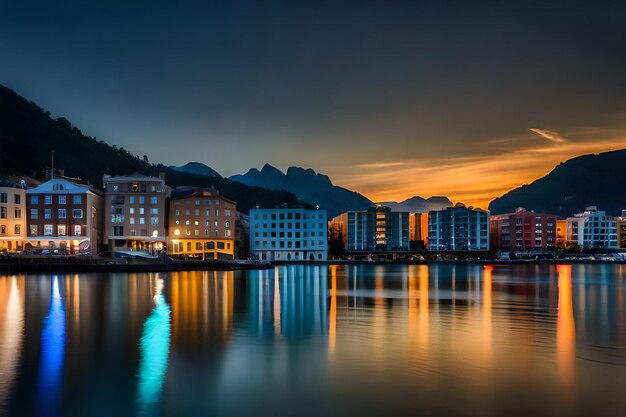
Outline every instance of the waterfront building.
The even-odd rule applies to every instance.
[[[409,251],[410,231],[410,216],[408,212],[394,212],[388,207],[377,205],[363,211],[351,211],[334,217],[330,225],[345,234],[345,247],[348,252],[402,251]]]
[[[583,249],[618,249],[618,233],[616,220],[613,216],[608,216],[605,211],[598,210],[596,206],[591,206],[586,208],[584,212],[576,214],[572,217],[567,218],[567,224],[566,239],[569,244],[576,244]]]
[[[104,225],[105,241],[110,252],[134,250],[144,251],[152,254],[164,248],[167,238],[167,201],[172,190],[165,183],[165,178],[163,173],[156,177],[149,177],[142,174],[134,173],[135,174],[114,176],[104,174],[103,181],[105,192],[105,206]]]
[[[462,203],[457,203],[454,207],[450,207],[435,211],[430,211],[428,217],[428,248],[432,251],[489,251],[489,213],[484,210],[471,207],[465,207]]]
[[[557,219],[556,226],[555,244],[556,248],[563,248],[566,246],[566,242],[567,220],[565,219]]]
[[[213,189],[179,188],[172,191],[169,203],[169,213],[168,252],[169,256],[203,260],[212,259],[233,259],[235,252],[235,225],[237,217],[236,203],[220,195],[217,190]]]
[[[26,198],[25,189],[8,181],[0,183],[0,253],[20,251],[24,249],[26,234]]]
[[[527,251],[543,251],[554,250],[556,246],[557,215],[535,213],[519,207],[514,213],[495,215],[490,216],[490,241],[491,249],[502,252]]]
[[[428,245],[428,214],[424,213],[410,213],[409,218],[409,224],[410,246],[411,250],[426,249]]]
[[[327,215],[326,210],[312,209],[306,209],[298,207],[290,208],[284,208],[264,209],[258,208],[250,210],[250,252],[253,257],[263,260],[296,261],[320,261],[327,260],[328,249],[327,226]]]
[[[102,193],[86,183],[79,180],[70,180],[63,178],[56,178],[43,183],[35,188],[26,190],[26,205],[27,241],[24,249],[46,250],[50,253],[86,253],[95,254],[101,251],[103,199]]]
[[[626,249],[626,209],[623,209],[620,217],[616,219],[616,223],[618,236],[618,249]]]

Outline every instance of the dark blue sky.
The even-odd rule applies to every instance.
[[[330,174],[337,182],[381,198],[425,193],[454,194],[448,182],[423,190],[420,183],[428,173],[461,161],[509,157],[509,153],[556,143],[528,130],[532,128],[556,132],[572,145],[563,157],[598,140],[600,151],[626,138],[626,11],[622,2],[375,1],[296,2],[86,2],[1,2],[0,9],[0,81],[57,116],[65,116],[84,132],[160,162],[178,164],[198,159],[227,176],[269,162],[281,168],[291,165],[309,166]],[[391,172],[389,168],[398,167],[432,167],[432,171]],[[413,175],[408,186],[391,185],[396,175]],[[545,171],[555,164],[547,157]]]

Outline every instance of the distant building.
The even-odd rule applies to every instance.
[[[233,259],[235,251],[235,237],[236,203],[222,196],[215,189],[177,189],[172,191],[169,203],[169,219],[168,252],[171,256],[205,260],[210,259]]]
[[[457,203],[454,207],[446,208],[442,210],[429,212],[428,231],[428,247],[430,251],[489,251],[489,213],[483,210],[465,206]]]
[[[490,241],[491,249],[498,251],[508,252],[515,251],[541,251],[554,250],[556,246],[557,215],[533,213],[523,208],[519,208],[513,213],[490,216]]]
[[[409,218],[409,241],[410,249],[413,250],[426,249],[428,246],[428,213],[410,213]]]
[[[104,175],[103,180],[105,192],[105,210],[104,223],[105,239],[109,251],[139,250],[153,253],[164,248],[167,238],[167,217],[168,199],[171,191],[170,187],[166,186],[163,173],[158,177],[148,177],[144,175],[135,173],[136,174],[118,176]]]
[[[253,257],[263,260],[296,261],[318,261],[327,260],[328,253],[327,220],[327,214],[325,210],[319,210],[299,208],[276,208],[272,209],[250,209],[250,252]]]
[[[20,251],[24,249],[26,234],[26,195],[24,189],[8,182],[4,183],[0,183],[0,252],[9,252]]]
[[[26,190],[27,232],[27,242],[24,249],[35,249],[48,250],[52,253],[88,253],[95,254],[99,252],[102,240],[102,223],[103,199],[101,192],[82,182],[76,183],[62,178],[50,180],[34,188]]]
[[[240,259],[248,259],[250,255],[249,238],[250,227],[249,224],[249,216],[243,213],[236,211],[235,228],[235,258]]]
[[[377,205],[363,211],[352,211],[339,215],[331,221],[332,227],[342,231],[345,237],[345,247],[348,252],[402,251],[409,250],[410,232],[410,217],[408,212],[394,212],[388,207]]]
[[[599,249],[618,249],[618,234],[616,221],[614,217],[607,215],[605,211],[599,211],[596,206],[591,206],[586,208],[584,212],[576,214],[572,217],[567,218],[567,225],[566,238],[567,242],[575,244],[584,249],[588,249],[592,248]]]

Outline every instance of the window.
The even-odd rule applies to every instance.
[[[14,233],[15,235],[19,235],[21,232],[21,225],[17,224],[14,227]]]
[[[129,223],[132,225],[136,224],[135,223],[135,219],[134,217],[130,217],[129,219]]]
[[[66,209],[62,208],[64,209],[58,209],[58,218],[61,219],[66,219],[67,216]]]
[[[15,217],[16,219],[20,219],[21,217],[21,209],[19,208],[15,208]]]
[[[38,219],[38,209],[31,209],[31,219]]]
[[[5,233],[6,235],[6,225],[0,225],[0,234],[4,235]]]
[[[36,205],[37,205],[39,200],[37,195],[32,195],[31,198],[31,204]]]
[[[215,200],[215,205],[220,205],[220,200]]]
[[[7,203],[8,201],[8,193],[0,193],[0,203]]]
[[[47,208],[45,209],[44,210],[44,219],[51,219],[52,217],[52,209]]]
[[[73,228],[73,235],[76,236],[81,236],[82,234],[82,229],[80,225],[74,225]]]
[[[44,227],[44,236],[52,236],[53,234],[53,225],[51,224],[45,224]]]
[[[179,216],[180,214],[180,210],[175,210],[175,216]]]
[[[45,195],[44,198],[44,204],[48,205],[52,204],[52,195]]]
[[[5,219],[7,218],[7,208],[5,206],[1,206],[3,207],[0,207],[0,218]]]
[[[230,221],[226,221],[225,223],[225,227],[228,228],[230,227]]]
[[[58,204],[64,204],[62,205],[66,204],[66,196],[64,195],[59,195],[58,198]]]
[[[159,218],[157,217],[151,217],[151,225],[154,226],[158,226],[159,222]]]
[[[151,208],[151,211],[150,209],[151,214],[156,215],[158,214],[158,208],[154,207],[156,208]]]
[[[135,210],[132,206],[130,209],[129,207],[129,214],[135,214]]]
[[[158,202],[158,198],[156,196],[152,196],[151,198],[150,196],[150,204],[157,204]]]
[[[144,196],[139,196],[138,200],[139,204],[143,204],[145,203],[145,199]]]
[[[81,209],[73,209],[73,218],[76,219],[82,219],[83,217],[83,210]]]
[[[218,249],[222,249],[223,250],[225,246],[224,247],[224,242],[217,242],[217,247]]]
[[[215,211],[215,215],[218,216],[219,216],[219,209],[216,209]]]
[[[130,204],[134,204],[135,202],[135,196],[129,196],[129,202]]]
[[[74,195],[73,198],[73,203],[74,205],[78,205],[82,204],[82,195]]]
[[[210,216],[210,209],[206,209],[208,210],[205,210],[205,216]]]
[[[200,205],[200,200],[198,199],[196,200],[195,201],[195,205],[198,206]]]
[[[231,232],[230,230],[226,230],[225,233],[225,237],[231,237]]]
[[[38,236],[38,225],[30,225],[29,229],[30,235],[31,236]]]
[[[228,217],[232,216],[231,215],[231,210],[230,210],[226,209],[228,210],[224,210],[224,215]]]
[[[66,225],[57,225],[57,235],[60,236],[66,236]]]
[[[140,217],[139,220],[139,224],[143,225],[144,223],[145,225],[145,219],[144,217]]]
[[[21,204],[21,195],[19,194],[15,194],[15,200],[14,198],[15,204]]]

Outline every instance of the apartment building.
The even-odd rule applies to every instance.
[[[49,180],[34,188],[26,190],[26,210],[27,234],[25,249],[30,250],[41,250],[50,253],[69,254],[84,253],[95,254],[101,251],[103,198],[102,193],[88,184],[77,180],[73,181],[62,178]]]
[[[171,256],[192,259],[234,259],[235,245],[237,214],[235,202],[222,196],[214,189],[205,189],[185,188],[172,191],[169,206],[168,254]]]
[[[567,218],[567,224],[566,239],[569,244],[577,244],[580,248],[585,249],[595,248],[596,249],[618,249],[618,232],[616,218],[607,215],[605,211],[598,210],[596,206],[591,206],[586,208],[584,212],[576,214],[572,217]]]
[[[0,185],[0,253],[20,251],[24,249],[26,234],[26,195],[24,189],[9,182],[2,182]]]
[[[505,252],[518,251],[546,251],[556,249],[557,223],[557,215],[535,213],[519,207],[514,213],[510,213],[498,215],[492,215],[490,218],[490,245],[493,250]]]
[[[168,199],[172,189],[165,184],[165,177],[163,173],[156,177],[149,177],[142,174],[134,173],[129,175],[120,175],[116,176],[104,175],[103,182],[105,193],[105,204],[104,226],[105,240],[108,250],[112,252],[127,251],[141,251],[152,254],[164,249],[167,241],[167,219]]]
[[[457,203],[454,207],[450,207],[436,211],[430,211],[428,217],[428,248],[432,251],[489,251],[489,212],[471,207],[465,207],[462,203]]]
[[[327,260],[328,254],[327,210],[296,208],[250,209],[250,252],[253,257],[263,260],[296,261],[318,261]]]

